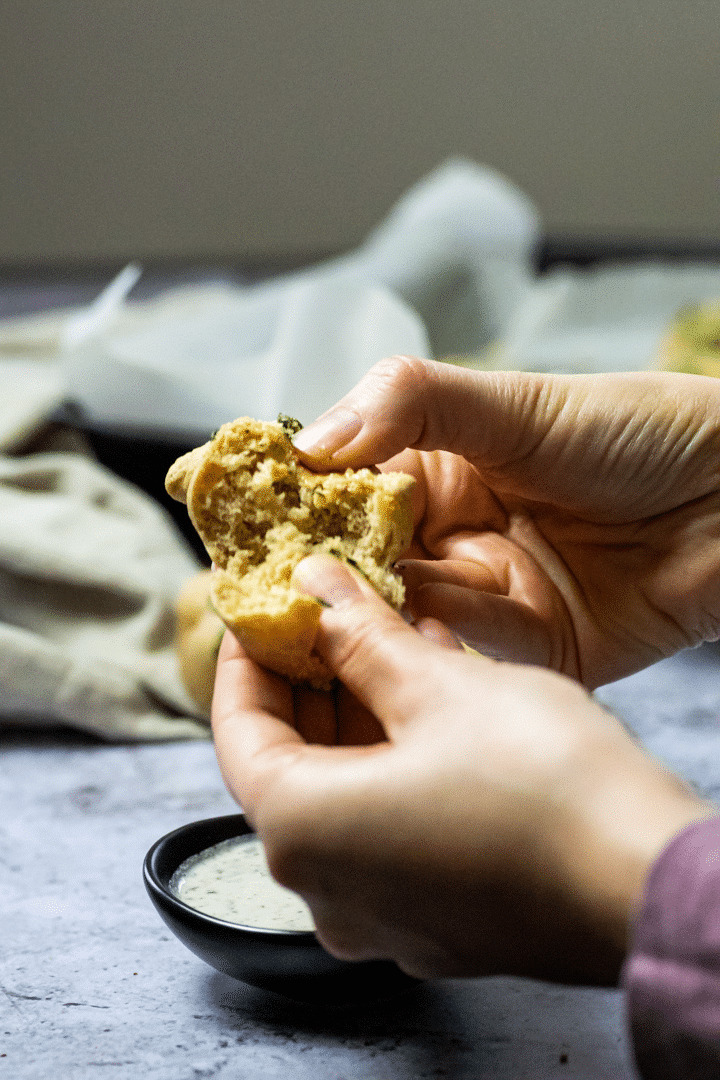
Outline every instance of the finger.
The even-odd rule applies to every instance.
[[[547,425],[546,409],[533,413],[531,406],[537,403],[540,385],[548,378],[530,373],[475,372],[466,368],[408,357],[394,357],[377,363],[347,396],[310,425],[300,431],[292,440],[305,461],[313,467],[335,469],[382,463],[407,447],[426,450],[444,449],[471,458],[481,455],[503,460],[537,442],[537,429]],[[532,419],[532,430],[528,433],[526,429]]]
[[[648,372],[605,373],[573,376],[518,372],[476,371],[444,363],[399,356],[380,361],[340,402],[294,438],[303,459],[313,468],[336,469],[383,463],[406,448],[449,451],[475,464],[495,489],[577,510],[637,520],[702,496],[715,489],[720,389],[704,377]],[[687,454],[688,438],[703,448],[700,467],[697,453]]]
[[[382,725],[372,714],[342,683],[338,683],[335,692],[337,711],[337,741],[340,746],[367,746],[386,741],[386,736]]]
[[[292,692],[287,680],[270,672],[250,659],[232,632],[226,631],[222,639],[218,654],[212,712],[213,724],[221,724],[225,716],[238,711],[249,712],[267,712],[288,724],[293,722],[293,707]]]
[[[211,715],[213,735],[218,763],[227,787],[252,820],[261,795],[267,773],[289,755],[294,756],[305,744],[301,736],[293,727],[293,708],[292,691],[286,680],[267,671],[248,658],[232,634],[226,632],[219,652]]]
[[[383,947],[377,923],[356,909],[351,912],[346,911],[342,903],[320,905],[314,898],[310,897],[309,902],[315,924],[317,938],[327,952],[339,959],[354,962],[358,962],[391,958],[391,946]]]
[[[384,741],[385,737],[381,726],[348,691],[342,691],[339,702],[333,693],[291,688],[285,679],[269,672],[248,658],[234,636],[227,632],[219,653],[212,713],[212,723],[216,754],[221,772],[228,788],[254,825],[261,805],[273,782],[279,779],[289,782],[289,765],[293,765],[293,782],[296,801],[310,792],[320,793],[325,783],[332,783],[337,770],[350,767],[355,757],[354,748],[363,756],[362,748]],[[338,726],[335,712],[338,705],[344,714],[342,725]],[[334,754],[338,743],[344,748]]]
[[[339,959],[355,962],[378,960],[393,960],[402,971],[416,979],[423,979],[476,975],[484,972],[481,960],[473,956],[471,964],[465,963],[437,941],[432,929],[416,931],[405,924],[386,925],[380,916],[368,913],[354,904],[351,911],[347,911],[344,903],[318,905],[313,898],[308,898],[316,926],[316,936],[326,950]],[[493,973],[489,964],[487,974]]]
[[[427,640],[446,648],[462,650],[462,642],[450,629],[437,619],[432,617],[425,617],[418,620],[415,624],[415,628],[419,634]]]
[[[412,610],[412,597],[422,586],[432,583],[443,583],[461,585],[469,589],[499,594],[507,593],[508,585],[506,572],[502,576],[505,580],[500,580],[496,571],[485,564],[477,561],[454,559],[431,560],[427,559],[404,559],[397,563],[395,568],[400,574],[406,589],[408,607]]]
[[[417,620],[421,623],[430,617],[441,622],[464,642],[482,654],[495,659],[551,667],[557,663],[549,630],[537,614],[528,606],[505,596],[477,592],[453,584],[429,583],[419,588],[413,595],[413,611]]]
[[[329,691],[320,691],[305,687],[296,687],[293,692],[294,702],[294,726],[307,743],[328,746],[335,745],[338,740],[337,720],[333,693]]]
[[[382,727],[372,714],[342,684],[338,684],[329,692],[300,687],[294,689],[295,715],[295,728],[309,744],[331,746],[366,746],[385,741],[385,735]]]
[[[303,560],[294,571],[295,586],[321,599],[326,606],[321,615],[316,647],[331,669],[357,698],[381,721],[389,735],[404,728],[407,718],[424,714],[428,705],[428,687],[434,678],[440,683],[446,681],[449,652],[422,637],[388,606],[363,578],[338,560],[326,555],[316,555]]]

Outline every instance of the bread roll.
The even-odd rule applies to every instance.
[[[184,583],[176,602],[176,650],[181,677],[185,688],[203,715],[209,716],[213,693],[218,651],[225,627],[215,611],[210,599],[212,576],[210,570],[204,570]]]
[[[296,682],[326,689],[332,680],[329,670],[313,650],[321,609],[320,602],[292,587],[291,574],[298,561],[312,553],[328,551],[359,569],[389,603],[399,609],[405,596],[401,580],[391,567],[410,542],[413,530],[411,499],[412,477],[398,472],[380,473],[368,468],[315,474],[301,464],[284,425],[242,418],[224,425],[210,441],[176,460],[166,476],[168,494],[187,504],[189,515],[217,569],[212,575],[210,594],[214,609],[254,660]]]
[[[720,376],[720,300],[708,300],[702,303],[689,305],[682,309],[671,322],[657,349],[657,364],[663,370],[717,377]]]

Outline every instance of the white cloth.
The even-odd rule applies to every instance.
[[[174,648],[174,601],[181,583],[197,571],[196,563],[163,510],[151,499],[81,454],[53,451],[20,457],[0,457],[0,720],[69,725],[108,739],[153,740],[208,737],[208,726],[200,721],[180,682]]]
[[[713,264],[658,261],[586,268],[558,267],[539,277],[533,271],[533,256],[541,236],[541,217],[531,201],[506,178],[471,161],[451,160],[410,189],[366,240],[349,254],[257,285],[202,285],[171,289],[153,301],[125,301],[137,273],[130,267],[86,310],[0,322],[0,357],[16,366],[9,378],[10,402],[0,403],[0,447],[18,437],[23,413],[26,426],[37,420],[52,399],[68,395],[84,405],[92,420],[195,435],[243,413],[270,420],[283,411],[307,423],[341,396],[377,359],[395,352],[462,358],[469,363],[529,370],[571,372],[642,369],[655,365],[657,344],[671,317],[684,305],[720,296],[720,268]]]
[[[658,364],[660,343],[671,321],[683,306],[720,298],[720,269],[716,263],[639,261],[630,264],[592,267],[582,269],[560,266],[540,277],[510,320],[492,355],[493,366],[542,372],[575,373],[652,369]]]
[[[75,317],[64,329],[63,367],[69,396],[82,403],[94,420],[168,430],[210,431],[232,416],[246,414],[270,420],[282,411],[307,423],[344,394],[375,361],[397,352],[428,356],[474,352],[504,331],[510,317],[532,286],[532,253],[539,237],[539,219],[529,200],[504,177],[466,161],[449,162],[411,189],[361,247],[346,256],[256,285],[183,289],[148,304],[123,304],[123,279],[116,280],[90,310]],[[127,287],[134,281],[132,267],[124,275]]]

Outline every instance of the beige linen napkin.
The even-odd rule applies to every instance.
[[[108,740],[160,740],[208,737],[209,729],[188,698],[179,677],[174,646],[174,602],[182,583],[197,572],[197,563],[164,510],[149,497],[81,453],[52,451],[17,457],[0,455],[0,722],[13,720],[40,725],[61,724],[88,731]]]

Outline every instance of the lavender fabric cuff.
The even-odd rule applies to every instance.
[[[634,938],[621,979],[626,993],[628,1018],[638,1071],[645,1080],[718,1080],[720,1076],[720,816],[691,825],[672,840],[654,865],[646,888],[645,903],[635,927]]]

